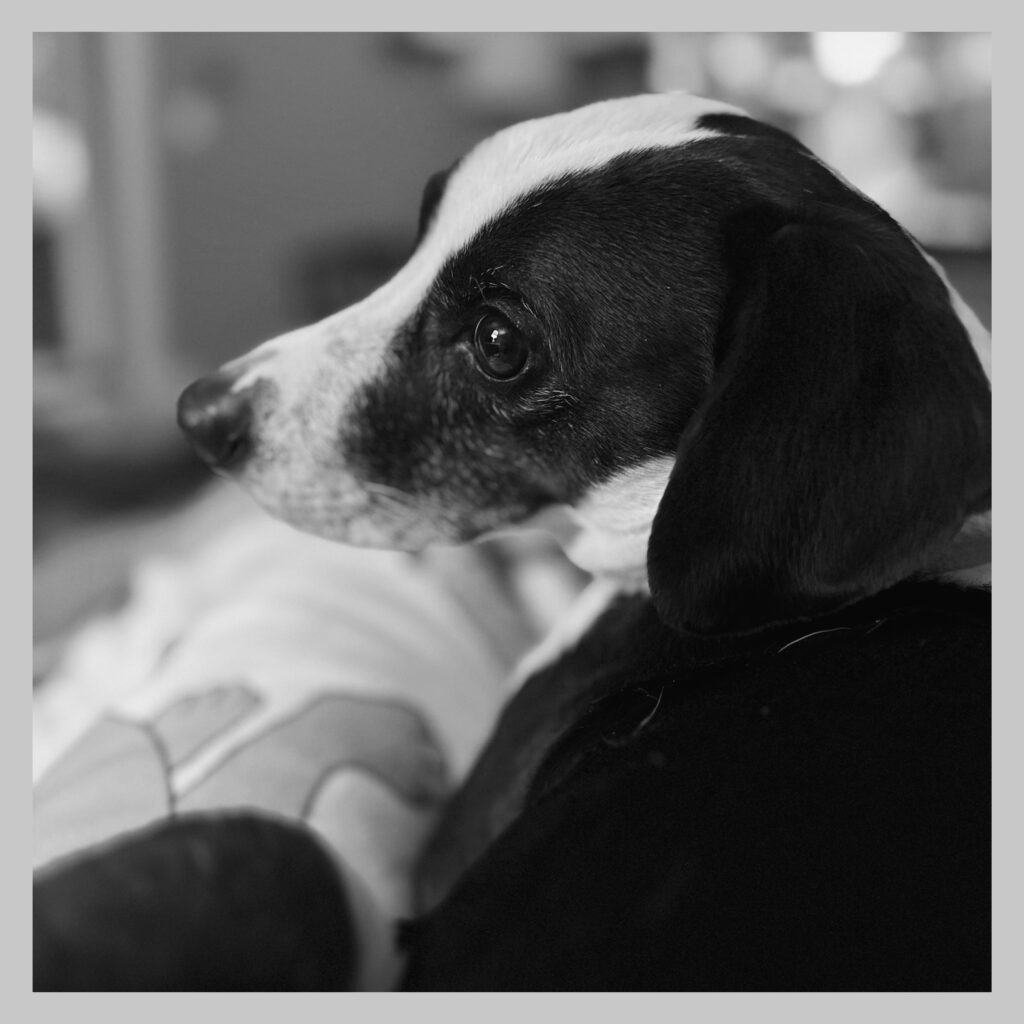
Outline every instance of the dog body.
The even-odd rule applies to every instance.
[[[592,970],[565,969],[566,985],[671,987],[765,984],[764,963],[788,984],[869,986],[879,961],[862,953],[884,933],[884,898],[916,928],[965,926],[954,914],[920,915],[926,896],[904,903],[875,873],[887,863],[874,845],[862,871],[813,874],[829,914],[839,915],[832,960],[854,964],[849,972],[819,970],[825,930],[791,870],[761,905],[762,871],[836,855],[843,820],[871,831],[849,790],[824,780],[811,801],[825,842],[800,845],[776,828],[768,838],[743,778],[798,795],[821,765],[807,716],[746,762],[750,777],[727,779],[727,744],[697,762],[679,761],[671,745],[700,743],[687,721],[708,722],[708,743],[745,741],[737,719],[779,698],[848,718],[857,739],[845,764],[871,754],[863,725],[874,715],[913,716],[914,701],[892,703],[861,675],[881,656],[875,622],[928,620],[923,634],[890,634],[912,691],[908,651],[944,632],[980,652],[975,586],[987,583],[990,510],[988,334],[916,242],[887,215],[790,136],[722,104],[674,94],[614,100],[498,132],[426,187],[416,251],[394,279],[355,307],[260,347],[184,393],[178,417],[208,462],[243,485],[268,511],[302,529],[354,544],[415,549],[431,543],[459,543],[562,510],[561,539],[570,558],[600,579],[568,626],[543,645],[424,865],[425,926],[412,929],[412,986],[557,985],[558,974],[533,969],[548,954],[572,957],[562,943],[540,944],[503,972],[442,970],[441,945],[468,964],[498,914],[520,944],[546,928],[600,937],[605,956],[581,941]],[[948,820],[913,787],[889,784],[902,765],[937,759],[941,779],[952,778],[941,738],[955,734],[972,797],[985,793],[977,684],[987,671],[944,651],[956,668],[927,702],[957,701],[969,680],[970,737],[943,719],[917,744],[894,739],[870,776],[877,806],[929,807],[888,853],[902,865],[978,822],[954,799]],[[731,887],[721,936],[763,933],[780,957],[738,954],[732,972],[701,971],[700,962],[615,972],[631,942],[665,956],[717,849],[732,865],[707,891]],[[820,631],[865,639],[866,648],[835,650],[787,683],[784,662],[733,679],[738,664],[756,665]],[[706,827],[705,807],[674,798],[689,773],[737,809],[722,832]],[[646,711],[596,760],[609,720],[591,712],[619,703],[647,691]],[[621,872],[629,899],[607,904],[628,917],[619,935],[574,876],[610,886]],[[974,928],[984,882],[980,839],[974,862],[957,846]],[[837,663],[855,667],[835,685],[849,700],[818,704],[815,688]],[[627,796],[642,748],[646,812],[631,823]],[[668,889],[635,868],[633,856],[676,866]],[[948,959],[934,954],[923,973],[894,972],[916,984],[948,972]],[[542,859],[555,857],[562,895],[542,885]],[[977,982],[981,940],[970,935],[966,979]],[[728,724],[712,729],[708,710],[736,698]],[[780,764],[788,743],[815,756]],[[781,971],[786,955],[814,966]],[[949,881],[948,860],[928,879]],[[650,747],[651,721],[665,729]]]

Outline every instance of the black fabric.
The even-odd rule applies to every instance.
[[[558,671],[576,695],[551,743],[503,779],[492,765],[489,794],[511,807],[489,846],[460,854],[470,865],[459,880],[435,887],[440,903],[406,928],[408,990],[987,990],[990,986],[990,596],[936,584],[907,584],[826,620],[729,646],[695,646],[659,627],[645,601],[618,604]],[[471,804],[452,805],[465,827],[493,806],[483,786]],[[500,748],[519,701],[537,699],[528,687],[509,707],[487,749]],[[585,679],[573,680],[566,667],[582,661],[597,685],[588,701]],[[424,867],[426,886],[446,852],[435,845]],[[630,636],[633,668],[612,654]]]
[[[69,991],[332,990],[350,987],[357,953],[347,900],[330,857],[308,829],[247,814],[180,817],[38,872],[33,893],[33,986],[35,991]]]

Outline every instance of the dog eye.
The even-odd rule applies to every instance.
[[[509,380],[521,373],[528,361],[529,349],[527,341],[505,317],[495,312],[489,312],[476,322],[473,335],[473,344],[476,361],[481,370],[490,377],[500,380]]]

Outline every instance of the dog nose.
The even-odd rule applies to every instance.
[[[236,468],[249,455],[252,410],[248,392],[235,393],[230,390],[235,378],[229,374],[220,372],[197,380],[183,391],[178,400],[177,409],[178,424],[206,463],[214,469]]]

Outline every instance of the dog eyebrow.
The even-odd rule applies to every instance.
[[[477,295],[486,301],[487,296],[491,294],[503,294],[518,297],[516,290],[502,281],[497,276],[497,271],[503,268],[491,268],[478,275],[470,274],[468,280],[467,295]]]
[[[470,273],[461,288],[456,288],[452,293],[458,303],[464,306],[485,305],[499,296],[512,302],[523,309],[539,324],[544,324],[544,320],[520,289],[513,284],[505,283],[496,277],[497,273],[506,268],[499,266],[484,271],[479,275]]]

